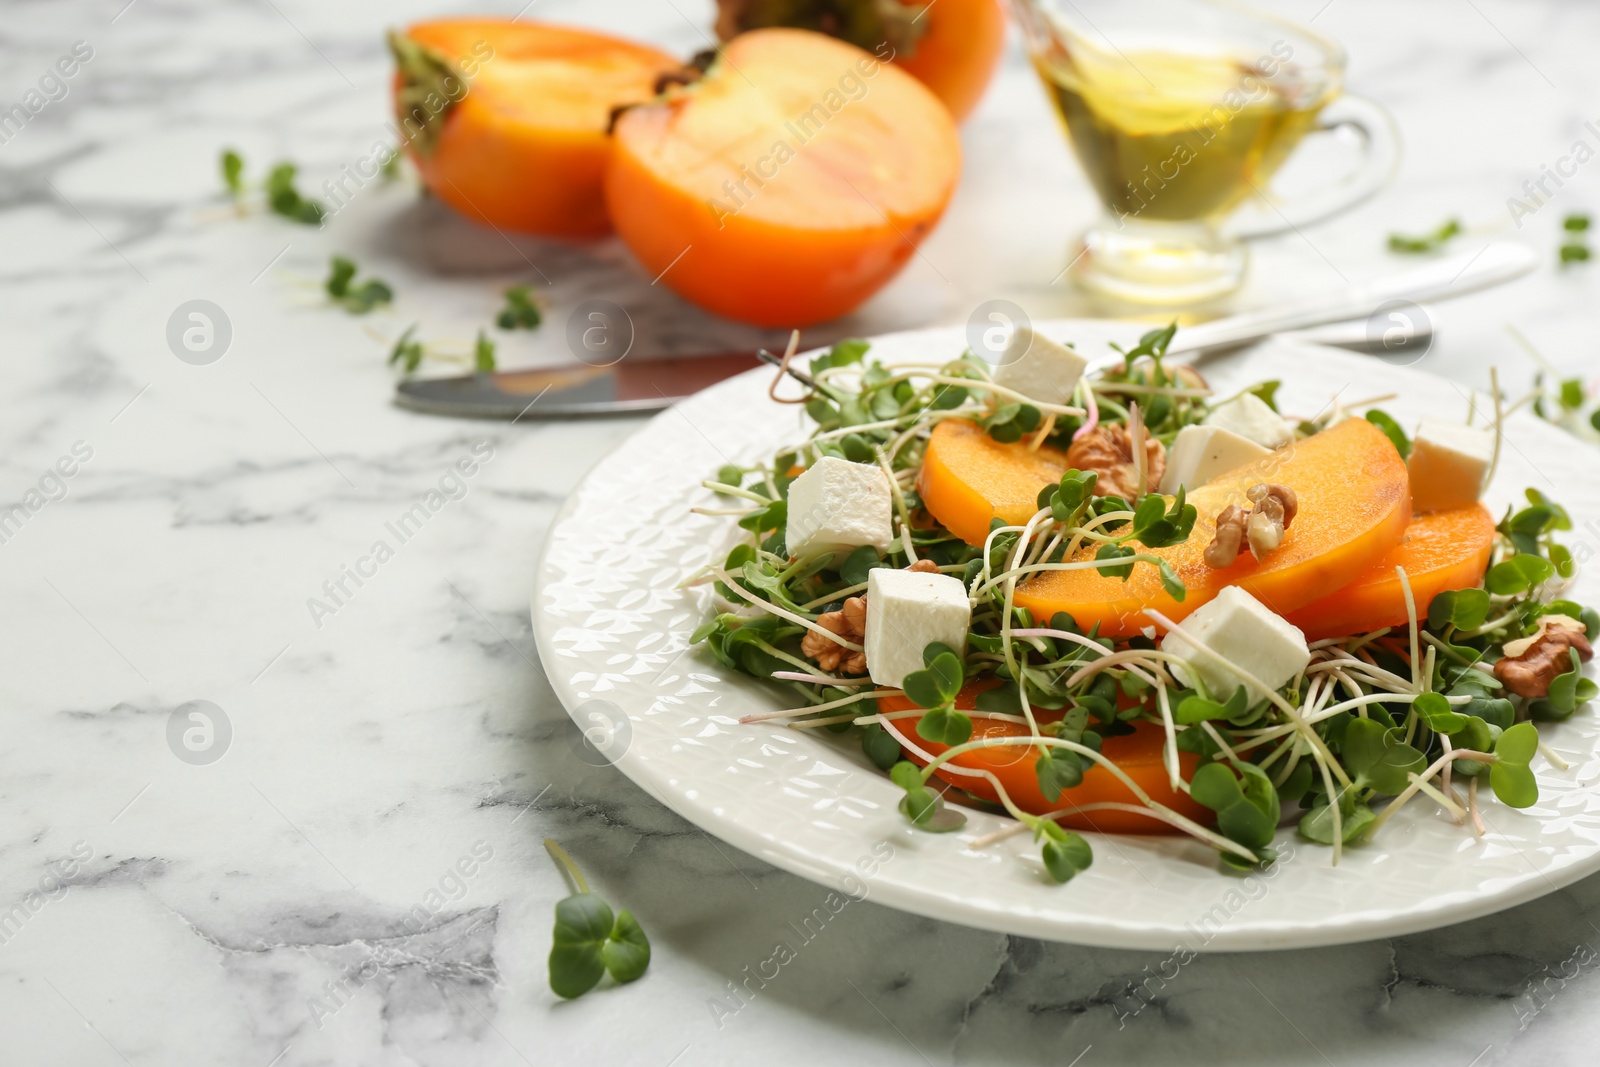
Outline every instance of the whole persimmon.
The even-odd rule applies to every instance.
[[[973,110],[990,82],[1002,53],[1005,39],[1005,14],[1000,0],[828,0],[719,0],[718,34],[725,41],[750,30],[778,26],[808,29],[833,35],[875,53],[886,43],[893,62],[925,83],[944,102],[959,123]]]
[[[608,128],[614,108],[652,98],[659,79],[683,70],[679,60],[654,48],[591,31],[548,24],[500,19],[446,19],[419,23],[389,37],[397,64],[393,98],[400,139],[431,193],[461,213],[500,228],[550,236],[587,237],[609,232],[601,180],[610,146]]]
[[[606,201],[616,230],[650,275],[703,309],[760,326],[800,326],[836,318],[859,306],[897,273],[943,214],[960,174],[960,142],[949,112],[923,84],[881,58],[826,35],[794,29],[764,29],[740,35],[724,46],[700,80],[619,115],[605,178]]]

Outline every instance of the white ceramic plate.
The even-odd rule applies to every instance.
[[[616,766],[662,803],[719,838],[788,871],[889,905],[951,922],[1053,940],[1136,949],[1253,950],[1322,945],[1391,936],[1465,920],[1541,896],[1600,868],[1600,809],[1591,785],[1600,778],[1600,725],[1589,709],[1544,734],[1572,768],[1562,772],[1536,758],[1542,799],[1523,812],[1485,803],[1490,833],[1480,840],[1419,798],[1387,825],[1375,843],[1346,850],[1337,869],[1328,850],[1279,831],[1280,861],[1269,875],[1223,876],[1211,848],[1186,838],[1091,835],[1095,865],[1065,887],[1047,882],[1026,833],[979,851],[968,843],[1010,821],[975,811],[960,833],[936,835],[911,830],[895,808],[901,794],[849,744],[823,732],[736,723],[740,715],[787,705],[775,687],[724,669],[687,639],[706,614],[700,595],[676,588],[685,576],[727,552],[734,520],[689,514],[695,504],[718,505],[698,483],[726,462],[750,463],[807,434],[799,410],[766,399],[770,372],[756,371],[722,383],[659,415],[600,462],[568,500],[545,546],[532,608],[540,655],[557,693],[583,728],[616,729]],[[1465,418],[1466,391],[1442,379],[1337,350],[1274,341],[1206,367],[1219,394],[1262,379],[1283,379],[1280,402],[1287,412],[1315,415],[1336,392],[1347,402],[1395,391],[1403,397],[1382,405],[1408,426],[1422,416]],[[1508,423],[1501,463],[1487,501],[1497,512],[1534,485],[1569,507],[1577,527],[1567,538],[1581,560],[1600,548],[1600,483],[1588,447],[1528,415]],[[885,360],[954,357],[965,345],[961,330],[943,329],[880,337],[871,354]],[[1106,322],[1059,322],[1042,328],[1092,354],[1137,329]],[[1600,581],[1582,576],[1573,597],[1600,603]]]

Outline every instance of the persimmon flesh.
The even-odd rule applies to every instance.
[[[1024,442],[1004,443],[995,440],[986,430],[969,420],[945,418],[934,427],[916,483],[926,509],[953,533],[971,545],[981,545],[987,536],[992,518],[999,518],[1009,525],[1022,525],[1039,509],[1037,499],[1042,488],[1058,481],[1068,466],[1065,452],[1047,445],[1031,451]]]
[[[1096,625],[1103,636],[1130,637],[1151,624],[1147,608],[1179,621],[1229,585],[1241,586],[1274,611],[1286,615],[1349,583],[1398,543],[1411,517],[1407,470],[1389,439],[1366,420],[1349,420],[1276,452],[1271,460],[1226,474],[1187,495],[1198,511],[1191,537],[1181,544],[1153,550],[1129,545],[1168,561],[1187,590],[1181,602],[1163,590],[1156,566],[1139,562],[1126,581],[1087,569],[1042,572],[1017,586],[1015,602],[1043,620],[1067,611],[1084,630]],[[1019,475],[1030,462],[1025,445],[1000,446],[1013,458],[1008,466],[988,451],[947,449],[937,429],[930,440],[919,485],[929,513],[951,530],[984,530],[998,503],[1015,502],[1030,480],[1035,494],[1049,482],[1045,471]],[[1281,483],[1297,493],[1299,509],[1280,546],[1258,562],[1247,550],[1229,567],[1214,570],[1201,558],[1214,535],[1217,514],[1229,504],[1250,506],[1244,490],[1258,482]],[[1093,559],[1093,547],[1081,550],[1070,563]],[[1008,472],[1006,480],[995,477],[995,467]]]
[[[426,128],[399,98],[408,76],[404,69],[396,78],[396,109],[407,151],[432,194],[464,215],[504,229],[554,236],[583,237],[602,235],[610,230],[601,183],[610,145],[607,129],[613,107],[651,99],[660,74],[683,69],[677,58],[654,48],[595,32],[542,23],[496,19],[447,19],[414,24],[405,36],[457,70],[461,76],[459,93],[442,86],[436,103],[422,104],[422,111],[440,116],[436,130]]]
[[[1141,806],[1141,802],[1117,776],[1097,763],[1085,770],[1082,783],[1048,800],[1040,789],[1035,766],[1039,751],[1025,740],[1031,735],[1026,725],[1004,720],[973,718],[973,739],[1017,737],[1020,743],[976,749],[959,755],[933,772],[936,777],[975,795],[998,803],[999,797],[991,781],[980,775],[958,773],[960,769],[988,771],[995,775],[1016,807],[1032,814],[1044,814],[1106,801]],[[1150,722],[1137,722],[1133,733],[1104,739],[1101,751],[1157,802],[1202,824],[1209,824],[1213,815],[1183,792],[1173,790],[1162,756],[1165,729]],[[1057,820],[1072,828],[1118,833],[1148,834],[1177,832],[1171,825],[1152,816],[1115,810],[1094,810],[1065,814]],[[926,740],[915,734],[920,715],[891,720],[895,730],[936,758],[950,747]],[[958,709],[973,711],[977,694],[995,684],[992,679],[963,687],[954,704]],[[878,697],[879,712],[911,710],[916,706],[901,695]],[[1192,753],[1179,751],[1179,774],[1187,781],[1192,775],[1199,757]],[[928,761],[908,751],[907,758],[924,767]]]
[[[956,185],[961,155],[954,123],[940,101],[912,76],[845,42],[807,31],[777,28],[751,31],[732,40],[700,81],[624,113],[618,119],[604,183],[614,227],[650,275],[695,304],[720,315],[762,326],[799,326],[835,318],[859,306],[897,273],[940,217]]]
[[[1484,577],[1495,536],[1495,521],[1481,504],[1465,508],[1416,516],[1407,528],[1401,541],[1346,586],[1286,616],[1312,640],[1365,633],[1387,626],[1405,626],[1409,620],[1404,589],[1395,568],[1404,567],[1419,618],[1425,620],[1430,602],[1441,592],[1479,586]]]

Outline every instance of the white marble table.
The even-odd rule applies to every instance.
[[[752,332],[715,324],[650,286],[615,245],[567,249],[498,237],[417,200],[408,182],[365,188],[320,231],[232,213],[217,196],[217,149],[238,145],[256,175],[280,156],[301,162],[310,193],[381,138],[388,67],[380,27],[438,10],[415,4],[110,0],[5,7],[0,108],[16,103],[77,40],[93,50],[66,88],[0,148],[0,325],[5,339],[0,499],[39,503],[0,543],[0,715],[0,1059],[9,1064],[566,1064],[903,1063],[1574,1064],[1594,1062],[1598,880],[1488,920],[1397,940],[1315,951],[1195,959],[1141,1003],[1131,987],[1161,969],[1161,956],[1046,944],[942,925],[866,903],[843,914],[745,1008],[719,1020],[709,1007],[824,891],[708,839],[612,771],[570,759],[571,726],[541,677],[526,616],[534,556],[563,494],[635,421],[502,425],[426,419],[390,407],[384,342],[414,320],[431,336],[469,338],[507,284],[546,280],[553,321],[579,297],[603,293],[631,309],[646,344],[681,352],[751,343]],[[1505,202],[1600,122],[1600,10],[1551,0],[1283,0],[1351,47],[1351,86],[1393,106],[1408,150],[1398,185],[1345,220],[1260,245],[1245,305],[1393,268],[1382,236],[1462,216],[1473,240],[1516,232]],[[1085,310],[1056,277],[1092,202],[1017,51],[965,133],[965,182],[944,224],[896,284],[840,331],[962,321],[979,300],[1007,295],[1043,318]],[[1555,271],[1556,232],[1563,212],[1600,206],[1594,164],[1571,178],[1519,232],[1548,251],[1549,269],[1494,294],[1442,307],[1429,369],[1473,385],[1496,363],[1517,384],[1533,369],[1504,328],[1515,323],[1557,366],[1592,370],[1600,267]],[[565,892],[538,843],[547,834],[566,842],[604,894],[634,909],[654,939],[655,961],[641,983],[558,1004],[544,984],[553,900]],[[703,46],[704,0],[538,1],[535,16],[606,25],[687,53]],[[360,320],[321,306],[315,283],[336,250],[396,284],[396,308]],[[192,367],[168,350],[167,318],[191,298],[223,307],[233,338],[220,362]],[[220,707],[232,732],[220,761],[199,766],[168,742],[173,710],[198,699]],[[475,448],[488,457],[402,545],[384,531]],[[559,329],[504,347],[507,363],[560,358]],[[380,538],[396,549],[380,564],[361,562]]]

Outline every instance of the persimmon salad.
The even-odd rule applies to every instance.
[[[1479,499],[1498,461],[1501,397],[1477,424],[1425,420],[1410,433],[1369,401],[1294,420],[1276,410],[1277,381],[1218,397],[1196,369],[1165,360],[1175,326],[1096,362],[1030,329],[1019,329],[996,365],[968,352],[948,362],[878,364],[863,341],[842,342],[798,370],[792,345],[781,363],[797,390],[816,431],[757,468],[726,467],[705,484],[729,505],[696,510],[736,517],[743,535],[724,560],[690,581],[709,586],[716,613],[693,634],[726,667],[772,681],[796,706],[742,719],[856,734],[867,758],[904,790],[900,813],[922,831],[955,831],[966,819],[953,802],[1010,814],[1016,823],[973,844],[1031,831],[1050,877],[1064,883],[1093,862],[1083,831],[1188,834],[1214,847],[1225,865],[1243,869],[1272,861],[1274,833],[1294,809],[1299,836],[1333,850],[1368,839],[1419,793],[1482,836],[1487,791],[1512,808],[1536,802],[1535,755],[1565,767],[1540,741],[1536,724],[1564,720],[1598,691],[1582,671],[1600,622],[1595,610],[1564,598],[1576,565],[1555,534],[1572,526],[1562,507],[1529,488],[1526,505],[1493,517]]]

